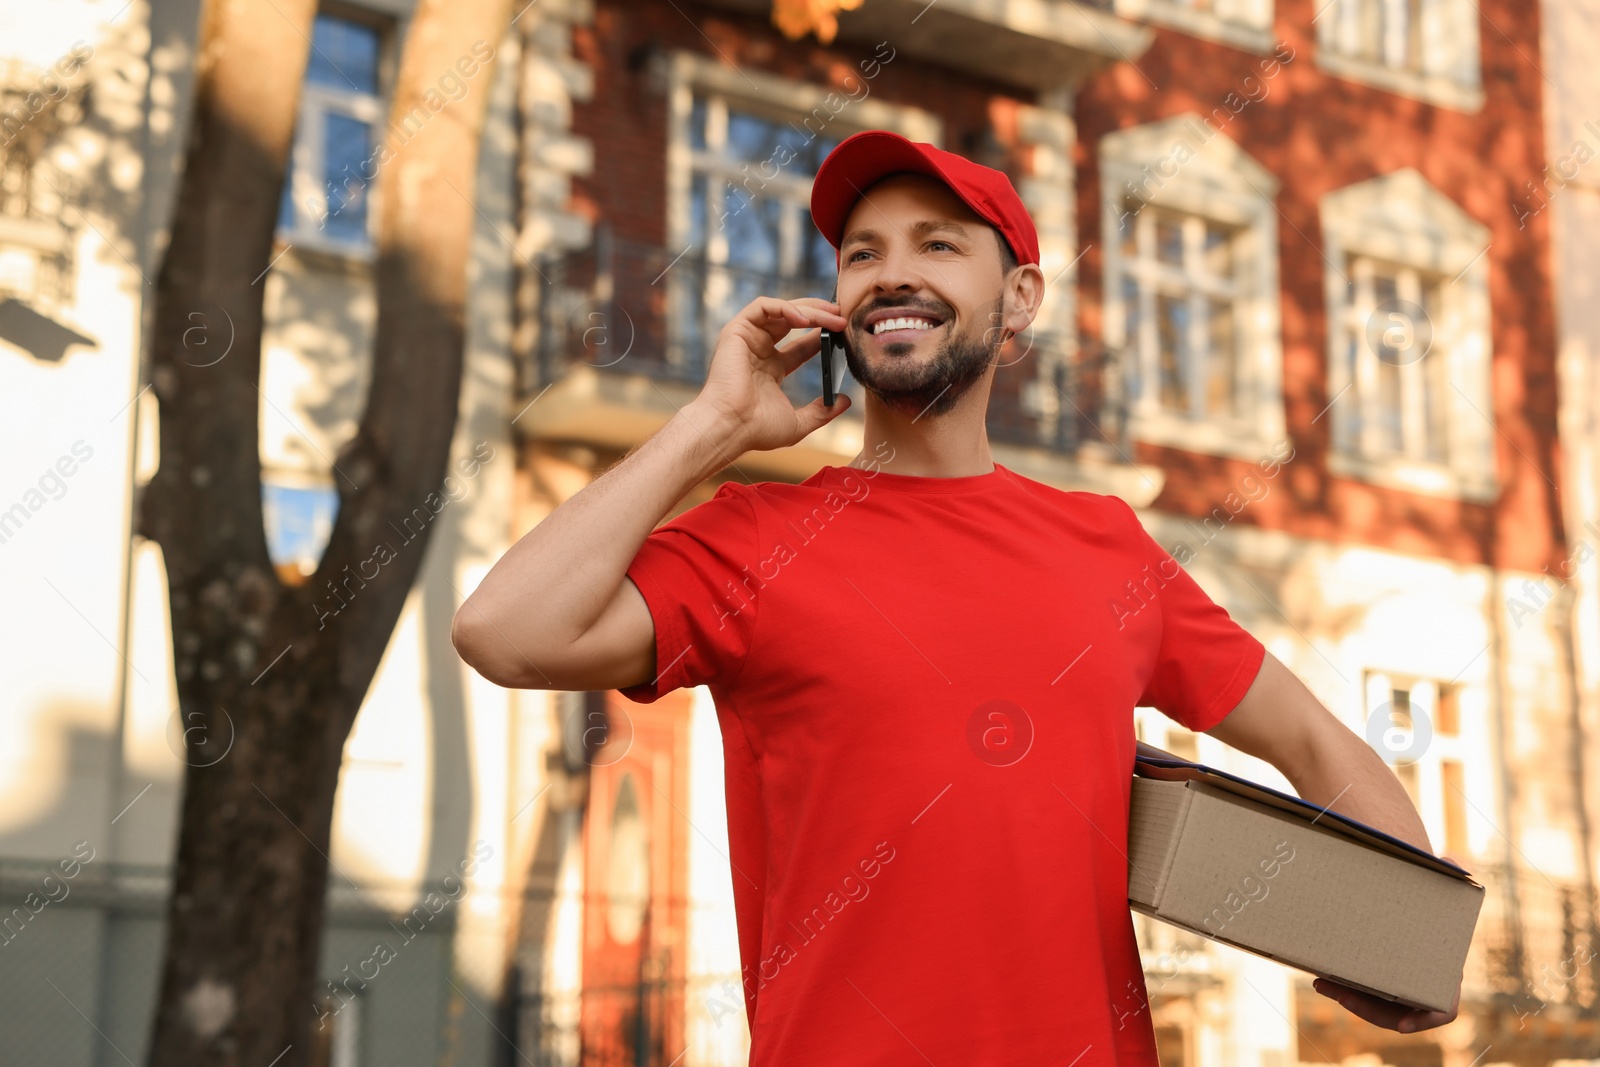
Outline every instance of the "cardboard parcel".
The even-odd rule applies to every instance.
[[[1223,771],[1181,759],[1140,742],[1135,763],[1129,826],[1129,903],[1135,910],[1179,927],[1411,1007],[1447,1012],[1457,991],[1485,889],[1459,866],[1342,815]]]

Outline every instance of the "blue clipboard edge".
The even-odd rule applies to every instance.
[[[1330,809],[1320,808],[1299,797],[1206,765],[1182,759],[1139,741],[1135,760],[1134,773],[1138,776],[1175,780],[1159,774],[1141,774],[1140,765],[1192,773],[1180,775],[1183,780],[1203,780],[1207,777],[1228,781],[1256,793],[1266,795],[1287,803],[1309,817],[1314,816],[1337,823],[1353,836],[1375,839],[1403,852],[1430,868],[1454,875],[1475,886],[1482,887],[1467,870],[1448,860],[1430,853],[1396,837]],[[1147,754],[1161,752],[1159,756]]]

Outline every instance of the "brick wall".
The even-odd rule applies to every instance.
[[[1544,157],[1537,11],[1512,0],[1483,0],[1480,32],[1485,105],[1476,115],[1437,107],[1326,74],[1317,69],[1314,16],[1325,0],[1278,0],[1275,37],[1293,50],[1293,57],[1222,130],[1284,183],[1277,198],[1286,419],[1296,455],[1279,479],[1280,488],[1236,520],[1304,536],[1533,570],[1565,557],[1554,485],[1556,436],[1555,348],[1548,248],[1548,213],[1534,217],[1520,231],[1513,203],[1524,203],[1527,177],[1542,173]],[[1319,199],[1335,189],[1411,166],[1492,232],[1489,261],[1497,468],[1503,487],[1498,504],[1480,505],[1415,494],[1328,475],[1325,462],[1332,419],[1317,417],[1333,399],[1327,386],[1327,331]],[[1263,57],[1160,28],[1137,67],[1122,62],[1087,81],[1077,97],[1077,195],[1080,242],[1092,246],[1080,265],[1081,321],[1086,332],[1099,336],[1103,258],[1096,144],[1106,133],[1192,111],[1208,116],[1255,73]],[[1155,507],[1196,517],[1210,512],[1254,464],[1141,443],[1136,459],[1162,464],[1169,476]]]

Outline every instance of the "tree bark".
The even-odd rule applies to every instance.
[[[369,399],[355,438],[335,458],[340,509],[318,572],[303,587],[281,583],[268,556],[262,520],[258,427],[262,294],[316,7],[315,0],[205,0],[193,118],[171,238],[157,281],[149,365],[159,407],[160,465],[138,504],[139,531],[160,545],[167,572],[179,712],[188,754],[159,996],[147,1061],[177,1067],[300,1067],[320,1018],[314,999],[328,875],[331,820],[344,744],[418,571],[442,494],[461,386],[466,285],[478,143],[493,82],[493,55],[509,22],[511,0],[420,0],[405,41],[384,145],[374,156],[378,229],[375,274],[378,314]],[[213,344],[231,334],[227,356],[196,358],[195,327]],[[468,92],[455,100],[440,91],[451,71]]]

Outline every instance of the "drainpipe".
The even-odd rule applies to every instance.
[[[1571,584],[1562,584],[1558,590],[1555,618],[1568,686],[1572,759],[1571,772],[1584,897],[1584,918],[1587,922],[1588,942],[1591,950],[1600,949],[1600,919],[1597,914],[1593,825],[1589,817],[1587,798],[1586,736],[1584,727],[1582,681],[1575,639],[1576,619],[1582,600]],[[1600,990],[1600,950],[1589,959],[1593,987]]]
[[[1489,610],[1491,634],[1491,669],[1493,693],[1492,727],[1494,731],[1493,744],[1498,775],[1497,792],[1501,836],[1506,842],[1504,888],[1507,926],[1510,934],[1510,968],[1522,984],[1519,994],[1528,988],[1524,932],[1521,920],[1513,820],[1515,781],[1509,762],[1508,740],[1510,715],[1506,697],[1504,618],[1502,607],[1500,567],[1491,564],[1489,571],[1491,579]]]

